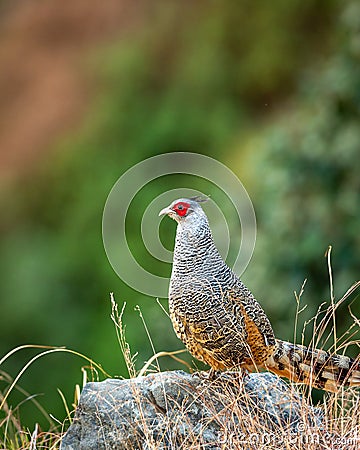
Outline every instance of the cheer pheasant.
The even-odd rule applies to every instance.
[[[360,363],[345,356],[332,355],[322,350],[315,350],[276,339],[270,322],[262,308],[248,289],[225,263],[219,253],[213,240],[207,217],[199,203],[199,198],[186,199],[177,199],[168,207],[163,209],[159,215],[168,215],[178,223],[169,291],[169,302],[170,316],[176,333],[194,357],[208,364],[214,370],[245,368],[252,371],[263,368],[295,381],[310,384],[315,387],[335,392],[341,385],[360,386]]]

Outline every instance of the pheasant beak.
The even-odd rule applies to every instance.
[[[167,208],[162,209],[159,214],[159,216],[166,215],[168,215],[174,213],[174,211],[169,207],[165,207]]]

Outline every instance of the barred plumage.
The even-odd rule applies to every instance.
[[[336,391],[342,385],[360,386],[360,364],[345,356],[332,355],[320,350],[313,350],[276,339],[269,320],[262,308],[248,289],[226,264],[215,246],[207,218],[197,199],[182,198],[174,201],[171,205],[161,211],[159,215],[166,214],[178,222],[169,292],[169,305],[170,315],[176,334],[185,344],[191,354],[216,370],[232,369],[243,367],[252,370],[263,368],[298,382],[302,382],[325,390]]]

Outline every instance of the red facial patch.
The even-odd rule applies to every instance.
[[[190,208],[190,204],[185,202],[179,202],[175,204],[172,209],[180,216],[182,217],[186,215],[189,208]]]

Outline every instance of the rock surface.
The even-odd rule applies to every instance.
[[[250,441],[270,434],[289,433],[296,433],[303,422],[305,412],[307,427],[310,423],[318,427],[321,423],[321,418],[318,410],[307,405],[297,393],[277,376],[269,373],[256,373],[241,377],[239,373],[232,372],[222,373],[213,380],[206,378],[206,373],[202,376],[190,374],[180,371],[150,374],[144,377],[126,380],[109,379],[102,382],[90,382],[84,387],[74,419],[62,441],[61,450],[94,449],[202,449],[215,450],[223,448],[254,448]]]

